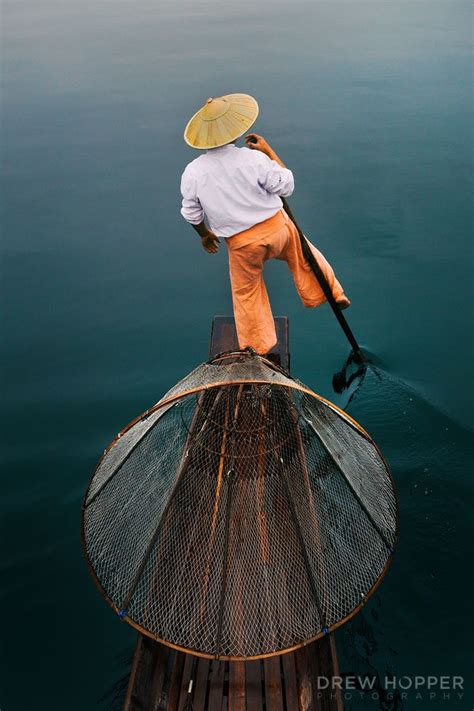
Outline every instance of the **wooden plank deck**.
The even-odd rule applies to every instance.
[[[262,660],[243,662],[234,662],[204,659],[171,649],[139,634],[124,704],[123,711],[205,711],[343,711],[341,693],[318,689],[317,676],[331,677],[340,675],[334,638],[332,634],[294,652]],[[213,322],[210,349],[210,357],[225,351],[238,350],[233,318],[217,316]],[[289,370],[288,318],[284,317],[275,319],[279,341],[271,354],[272,360]]]
[[[334,637],[330,635],[295,652],[266,659],[246,662],[230,662],[200,658],[170,649],[140,634],[137,644],[123,711],[184,711],[189,696],[192,703],[192,711],[344,711],[340,693],[318,689],[317,680],[318,675],[339,676]],[[187,694],[191,677],[193,681],[191,694]]]

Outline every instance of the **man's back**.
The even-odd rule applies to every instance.
[[[221,147],[209,150],[190,163],[184,171],[181,182],[181,189],[183,200],[181,213],[185,219],[193,224],[201,223],[205,215],[210,228],[215,235],[229,237],[269,218],[281,209],[282,203],[279,196],[290,196],[294,188],[294,179],[291,171],[283,167],[260,151],[237,147],[232,143]]]

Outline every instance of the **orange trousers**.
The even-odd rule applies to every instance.
[[[325,302],[326,298],[311,268],[304,258],[297,229],[284,211],[280,210],[274,216],[246,230],[226,239],[228,250],[233,306],[238,340],[241,350],[250,345],[259,354],[266,354],[277,342],[275,326],[268,295],[263,277],[263,269],[265,261],[272,258],[286,261],[294,279],[295,286],[303,304],[307,307],[315,307]],[[331,267],[324,256],[309,242],[312,251],[331,288],[336,300],[341,298],[344,292]]]

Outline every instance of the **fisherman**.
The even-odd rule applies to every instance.
[[[182,215],[200,235],[203,248],[209,253],[217,253],[220,237],[225,238],[228,252],[233,305],[239,348],[250,346],[261,355],[267,354],[277,342],[276,330],[263,275],[264,261],[273,258],[286,261],[292,273],[296,288],[303,304],[308,307],[315,307],[327,300],[303,254],[298,231],[282,207],[281,197],[291,196],[295,187],[293,175],[262,136],[252,133],[245,135],[246,147],[239,148],[234,144],[254,123],[260,110],[254,97],[244,94],[231,94],[217,98],[209,98],[206,103],[189,121],[184,132],[184,139],[191,147],[207,151],[187,165],[181,179]],[[330,265],[316,248],[309,242],[312,252],[340,307],[347,308],[350,304]]]

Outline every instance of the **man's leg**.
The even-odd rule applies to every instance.
[[[227,244],[229,256],[229,266],[234,314],[239,345],[241,349],[250,346],[260,354],[266,354],[277,342],[276,330],[268,296],[262,273],[264,262],[267,256],[267,247],[257,242],[237,248],[233,248],[231,239]]]
[[[288,219],[287,226],[289,239],[286,246],[279,258],[286,261],[292,273],[295,285],[303,304],[308,307],[315,307],[326,301],[324,293],[310,266],[304,257],[298,232],[292,221]],[[341,285],[336,278],[333,269],[321,253],[308,241],[311,250],[318,264],[330,287],[335,299],[346,306],[350,303],[345,296]]]

